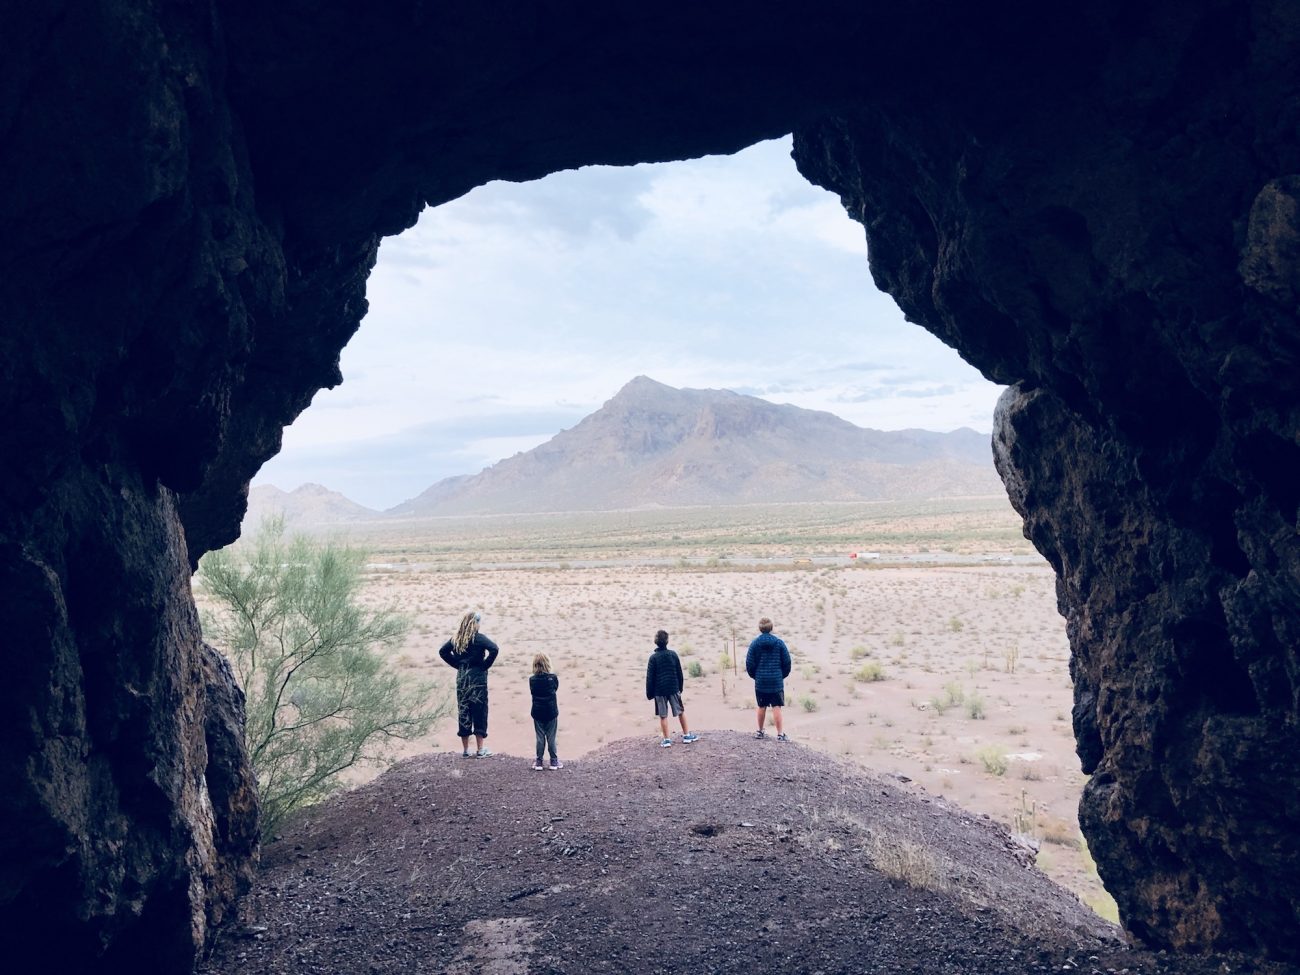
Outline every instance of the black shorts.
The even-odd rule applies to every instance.
[[[784,707],[784,698],[783,691],[755,691],[756,697],[757,707],[761,708],[774,707]]]

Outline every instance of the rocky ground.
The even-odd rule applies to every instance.
[[[738,732],[719,732],[663,750],[650,738],[618,741],[557,771],[533,772],[530,760],[507,756],[468,761],[455,754],[427,755],[406,761],[372,783],[310,810],[264,847],[260,879],[245,905],[243,923],[227,928],[202,972],[211,975],[255,973],[427,973],[512,975],[593,972],[678,973],[947,973],[971,975],[1065,971],[1138,975],[1287,971],[1237,958],[1186,958],[1127,949],[1120,934],[1034,868],[1031,853],[998,825],[894,779],[881,779],[799,745],[755,740]]]

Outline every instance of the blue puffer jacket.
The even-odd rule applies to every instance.
[[[760,633],[749,645],[746,660],[746,670],[750,677],[754,679],[756,691],[771,693],[783,693],[784,679],[791,672],[791,656],[784,641],[770,633]]]

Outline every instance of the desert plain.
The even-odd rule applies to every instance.
[[[394,652],[396,666],[440,695],[453,695],[453,673],[437,655],[467,608],[482,611],[482,631],[502,647],[490,679],[489,761],[531,763],[534,745],[527,680],[535,653],[547,653],[560,679],[559,750],[566,764],[617,738],[644,737],[647,761],[670,761],[674,749],[707,748],[710,730],[756,728],[752,681],[744,673],[744,653],[762,615],[770,617],[792,652],[794,666],[786,685],[785,729],[793,740],[989,816],[1039,844],[1038,866],[1104,916],[1115,917],[1078,828],[1076,809],[1084,778],[1073,749],[1069,648],[1051,569],[1022,536],[1020,519],[1003,497],[907,502],[783,505],[429,519],[316,527],[367,552],[366,600],[406,613],[413,625],[405,644]],[[684,701],[690,726],[703,740],[660,750],[658,728],[643,690],[646,661],[659,628],[667,630],[687,672]],[[394,755],[460,750],[453,712],[425,738],[402,743]],[[754,762],[781,743],[754,740]]]

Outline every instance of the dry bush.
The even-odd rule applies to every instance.
[[[987,773],[997,776],[1005,775],[1009,765],[1008,760],[1002,749],[995,746],[987,746],[977,751],[976,756]]]
[[[882,666],[878,661],[867,661],[853,673],[854,680],[860,682],[877,682],[887,679]]]
[[[1061,819],[1048,819],[1040,828],[1041,837],[1044,842],[1072,848],[1078,848],[1080,844],[1079,837],[1074,824]]]
[[[916,888],[940,892],[948,891],[952,886],[947,863],[936,853],[912,841],[898,837],[885,837],[873,834],[866,844],[865,851],[873,866],[884,875]]]

